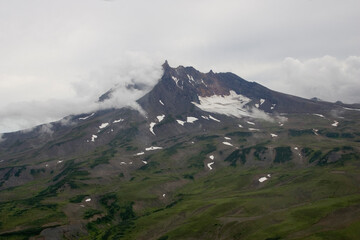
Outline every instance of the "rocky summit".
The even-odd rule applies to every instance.
[[[137,100],[138,108],[115,108],[65,117],[60,121],[41,125],[29,130],[3,134],[0,144],[0,239],[217,239],[356,239],[360,234],[360,113],[359,104],[330,103],[316,98],[306,99],[271,90],[255,82],[249,82],[232,73],[202,73],[192,67],[171,67],[166,61],[163,65],[164,74],[152,90]],[[116,85],[97,99],[102,102],[110,101],[116,91]],[[136,89],[144,88],[140,83],[126,87]]]

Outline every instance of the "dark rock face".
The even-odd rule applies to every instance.
[[[314,101],[298,97],[277,92],[269,89],[255,82],[249,82],[234,74],[230,73],[202,73],[191,67],[186,67],[180,66],[176,68],[171,68],[167,62],[163,65],[164,71],[164,75],[156,86],[147,94],[138,101],[145,111],[149,113],[171,112],[175,115],[194,110],[193,102],[199,103],[199,97],[210,97],[214,95],[226,96],[232,91],[247,97],[252,100],[248,105],[253,106],[262,99],[266,101],[258,108],[268,113],[325,113],[334,107],[334,104],[325,102]],[[162,107],[159,103],[160,99],[164,104]]]

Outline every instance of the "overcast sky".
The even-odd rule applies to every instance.
[[[202,71],[232,72],[250,81],[255,81],[275,90],[310,98],[315,96],[327,101],[360,102],[360,0],[260,0],[254,1],[232,0],[114,0],[63,0],[59,1],[39,0],[0,0],[0,133],[32,127],[37,124],[60,119],[69,114],[87,112],[104,107],[94,103],[101,94],[117,83],[122,96],[113,102],[113,107],[131,104],[146,91],[126,92],[122,86],[133,81],[145,81],[149,90],[161,76],[161,64],[167,59],[173,68],[179,65],[192,66]]]

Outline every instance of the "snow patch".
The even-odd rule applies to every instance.
[[[150,129],[149,127],[150,132],[154,135],[156,135],[153,130],[153,129],[156,124],[155,122],[151,122],[150,125]]]
[[[79,118],[79,120],[85,120],[93,116],[94,116],[95,113],[93,113],[85,117]]]
[[[146,151],[150,151],[162,149],[162,147],[156,147],[152,146],[148,148],[145,148]]]
[[[318,132],[320,130],[316,129],[313,129],[314,134],[318,136],[319,135]]]
[[[164,106],[164,103],[160,100],[159,99],[159,103]]]
[[[248,121],[246,121],[247,123],[251,125],[255,125],[255,123]]]
[[[224,137],[224,139],[228,140],[232,140],[231,139],[230,137]]]
[[[321,114],[312,114],[315,116],[322,117],[320,118],[325,118],[325,116]]]
[[[195,117],[187,117],[187,123],[193,123],[199,119]]]
[[[59,164],[63,162],[63,161],[64,160],[60,160],[56,162]]]
[[[126,162],[120,162],[120,165],[126,165]]]
[[[159,122],[160,123],[165,117],[165,115],[159,115],[161,116],[157,116],[157,118]]]
[[[200,116],[204,119],[209,120],[209,117],[205,116]]]
[[[94,142],[95,142],[95,139],[99,137],[96,135],[92,135],[91,141]]]
[[[187,74],[187,76],[189,80],[190,81],[195,82],[194,78],[190,75]]]
[[[339,123],[338,121],[334,121],[334,123],[330,125],[334,126],[332,127],[337,127]]]
[[[261,183],[268,180],[268,178],[266,177],[262,177],[257,180]]]
[[[209,114],[209,118],[215,121],[219,122],[221,121],[217,119],[210,115]]]
[[[184,126],[185,122],[186,121],[176,120],[178,123],[179,124],[183,126]]]
[[[354,111],[360,111],[360,109],[356,109],[352,108],[343,107],[344,109]]]
[[[260,131],[260,129],[252,128],[247,128],[251,131]]]
[[[298,150],[298,147],[294,147],[295,150]]]
[[[165,192],[162,196],[164,199],[166,196]]]
[[[227,142],[222,142],[224,145],[233,146],[231,143]]]
[[[212,160],[214,160],[214,155],[210,155],[209,158]]]
[[[145,152],[140,152],[138,153],[137,153],[133,156],[140,156],[145,154]]]
[[[173,76],[170,77],[174,80],[174,81],[176,84],[177,86],[177,84],[179,80],[179,79]]]
[[[240,124],[238,124],[239,129],[240,128],[242,128],[244,127]]]
[[[176,84],[176,86],[182,89],[183,89],[183,87],[178,85],[179,79],[173,76],[171,76],[174,81]]]
[[[260,99],[260,105],[262,105],[265,101],[265,99]]]
[[[91,200],[91,198],[88,198],[84,201],[86,202],[90,202]]]
[[[281,122],[278,122],[279,126],[283,126],[285,125]]]
[[[279,136],[276,134],[270,133],[271,137],[274,137],[272,138],[277,137]]]
[[[210,170],[214,169],[210,166],[214,164],[214,162],[211,162],[207,164],[207,166]]]
[[[258,108],[259,108],[259,104],[255,104],[255,107]]]
[[[201,79],[201,83],[206,87],[208,87],[205,83],[203,79]]]
[[[124,119],[117,119],[119,120],[114,120],[113,123],[118,123],[124,121]]]
[[[105,128],[110,124],[108,123],[103,123],[98,127],[101,129]]]
[[[143,160],[142,162],[145,164],[148,164],[148,162]]]

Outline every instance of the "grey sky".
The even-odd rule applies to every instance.
[[[116,83],[128,81],[134,76],[138,76],[152,86],[161,74],[159,66],[166,58],[172,66],[191,65],[206,73],[211,69],[217,72],[231,71],[250,81],[256,81],[272,89],[306,97],[318,97],[329,101],[360,102],[360,31],[358,25],[360,21],[360,2],[356,0],[301,0],[297,1],[275,0],[244,1],[240,0],[151,0],[116,0],[112,1],[90,0],[66,0],[58,1],[36,0],[1,0],[0,8],[0,133],[30,127],[40,123],[59,119],[63,116],[104,107],[92,104],[99,95]],[[130,102],[120,98],[114,104],[122,106]],[[133,96],[132,100],[143,92],[124,94]]]

